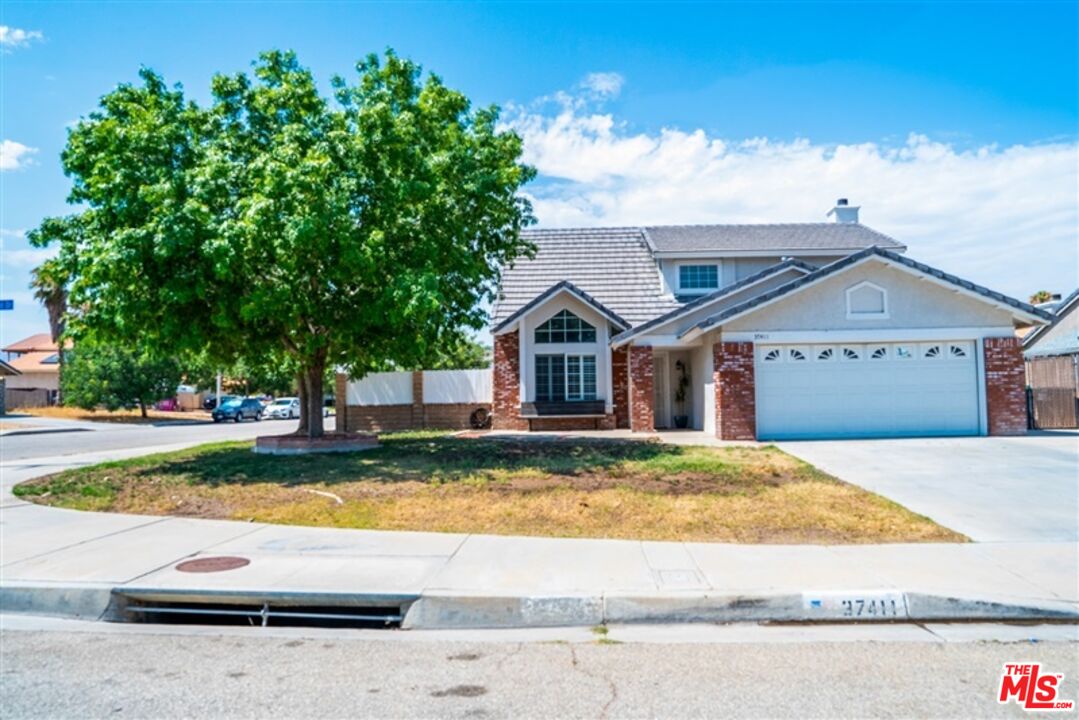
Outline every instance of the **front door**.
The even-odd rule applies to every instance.
[[[653,377],[654,393],[653,409],[654,413],[654,425],[657,429],[670,427],[669,399],[670,401],[668,357],[666,353],[656,353],[654,357]]]

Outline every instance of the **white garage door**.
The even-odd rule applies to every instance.
[[[880,437],[978,434],[979,430],[978,382],[974,343],[967,340],[924,343],[838,344],[823,345],[760,345],[756,346],[757,432],[760,439],[851,437]]]

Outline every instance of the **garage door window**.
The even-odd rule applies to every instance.
[[[857,361],[861,359],[861,354],[857,348],[849,347],[843,347],[841,356],[844,361]]]
[[[888,351],[886,346],[877,346],[870,351],[869,356],[870,360],[886,360],[888,357]]]
[[[925,359],[939,359],[943,357],[942,351],[940,345],[925,345],[923,348],[922,357]]]
[[[777,348],[773,348],[763,352],[762,361],[765,362],[780,362],[782,358],[781,350]]]
[[[953,359],[960,359],[968,357],[967,349],[961,345],[949,345],[949,357]]]
[[[788,348],[788,354],[789,360],[793,362],[798,362],[807,360],[807,357],[803,351],[799,349],[795,348]]]
[[[896,345],[894,348],[894,357],[899,360],[908,360],[914,357],[913,349],[909,346],[903,345]]]
[[[835,359],[835,352],[833,347],[819,347],[815,349],[815,359],[818,361],[831,361]]]

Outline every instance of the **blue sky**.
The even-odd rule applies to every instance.
[[[541,225],[691,222],[817,221],[840,194],[863,206],[863,221],[908,243],[911,256],[1017,296],[1043,288],[1066,292],[1079,283],[1077,244],[1077,3],[715,3],[659,4],[497,3],[22,3],[6,0],[0,8],[0,24],[7,27],[0,56],[0,136],[4,143],[0,228],[4,234],[2,297],[15,297],[17,310],[0,316],[3,343],[45,328],[45,314],[27,300],[27,271],[42,254],[29,252],[21,234],[49,214],[64,213],[68,184],[58,162],[68,124],[92,110],[99,96],[148,65],[204,101],[212,73],[245,70],[262,48],[292,48],[325,82],[334,73],[348,74],[358,56],[388,47],[419,61],[479,103],[503,105],[506,121],[520,131],[541,177],[531,190]]]

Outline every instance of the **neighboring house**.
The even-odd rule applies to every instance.
[[[0,415],[6,414],[6,383],[8,377],[17,376],[21,373],[4,360],[0,360]]]
[[[1047,312],[904,257],[905,245],[858,223],[858,209],[840,199],[833,211],[835,223],[727,225],[529,230],[523,234],[537,246],[535,258],[523,258],[504,271],[491,327],[494,337],[493,426],[497,429],[569,429],[625,427],[644,432],[673,426],[675,415],[687,416],[689,426],[724,439],[757,439],[1002,434],[1023,433],[1027,428],[1023,360],[1015,327],[1048,322]],[[681,373],[689,380],[683,402],[676,400]]]
[[[1040,428],[1067,428],[1079,426],[1079,340],[1079,288],[1055,305],[1051,323],[1037,327],[1025,335],[1023,342],[1027,382],[1031,389],[1034,426]]]
[[[19,372],[17,376],[9,377],[5,384],[5,403],[8,408],[45,406],[56,403],[59,389],[59,351],[48,333],[39,333],[3,348],[8,364]]]

